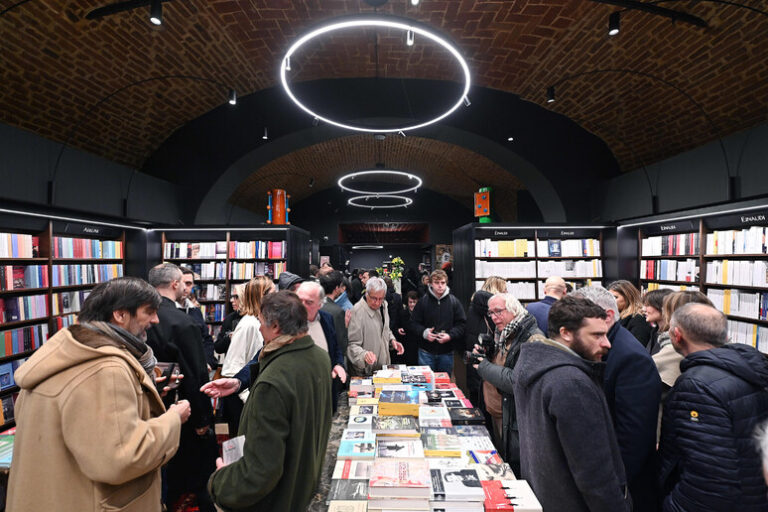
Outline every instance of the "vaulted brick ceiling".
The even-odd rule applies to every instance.
[[[446,33],[467,57],[475,85],[505,91],[567,116],[606,142],[625,172],[766,121],[768,103],[768,16],[715,2],[671,1],[655,3],[691,13],[709,22],[708,30],[635,11],[622,13],[622,32],[612,39],[607,36],[607,17],[616,8],[586,0],[508,1],[424,0],[415,8],[406,0],[390,0],[379,11],[415,19]],[[304,30],[334,16],[373,11],[359,0],[176,0],[164,3],[164,24],[157,28],[148,23],[146,7],[92,21],[83,18],[87,12],[112,0],[30,0],[0,16],[0,121],[38,133],[97,154],[139,168],[177,128],[220,106],[226,99],[227,87],[185,78],[153,79],[109,96],[131,83],[164,75],[204,76],[237,89],[241,96],[277,85],[278,62],[289,44]],[[457,79],[456,69],[428,44],[405,49],[401,37],[382,31],[379,35],[380,66],[373,65],[370,32],[319,41],[293,75],[295,81],[380,75],[389,78]],[[557,103],[545,103],[545,89],[557,82]],[[439,152],[438,142],[420,141],[434,153]],[[764,2],[744,0],[745,5],[764,9]],[[1,0],[0,11],[17,2]]]

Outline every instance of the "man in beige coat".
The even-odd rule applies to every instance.
[[[390,347],[400,355],[404,353],[403,345],[396,340],[389,327],[389,318],[385,299],[386,293],[386,284],[381,278],[373,277],[367,280],[365,297],[354,305],[349,323],[347,355],[352,375],[361,376],[369,376],[391,362],[389,351]]]
[[[165,410],[154,381],[155,357],[145,343],[147,327],[158,321],[156,313],[161,298],[150,284],[135,278],[119,278],[96,286],[84,303],[76,325],[60,330],[23,364],[16,373],[16,381],[22,390],[16,405],[17,429],[8,492],[7,508],[8,512],[119,510],[125,512],[159,512],[161,508],[160,467],[174,455],[178,447],[181,425],[190,415],[189,402],[182,401]]]

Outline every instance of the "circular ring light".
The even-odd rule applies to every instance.
[[[395,208],[406,207],[412,204],[413,200],[407,196],[388,194],[370,194],[368,195],[362,195],[349,198],[347,204],[351,206],[362,208],[374,209]],[[402,203],[390,205],[381,205],[361,204],[356,201],[363,200],[367,201],[370,199],[394,199],[403,201]]]
[[[456,47],[448,40],[416,24],[410,20],[395,17],[381,16],[374,17],[366,16],[355,16],[333,22],[313,30],[301,37],[290,47],[281,61],[280,72],[280,78],[284,89],[292,101],[300,108],[313,117],[335,126],[355,131],[375,133],[396,132],[402,132],[424,127],[435,123],[447,117],[466,102],[471,83],[471,79],[468,65]],[[415,33],[430,39],[444,48],[454,57],[461,67],[465,77],[463,91],[455,103],[444,113],[432,119],[416,124],[386,129],[347,124],[327,118],[313,111],[302,103],[293,93],[286,78],[286,71],[290,69],[290,60],[293,54],[309,41],[321,35],[331,32],[352,28],[367,28],[378,27],[400,29],[407,34]]]
[[[377,169],[371,170],[355,172],[344,175],[337,182],[339,186],[342,190],[359,194],[382,196],[383,195],[392,195],[403,194],[417,191],[422,184],[422,180],[417,176],[413,174],[401,171]],[[368,176],[370,175],[390,175],[406,177],[410,180],[416,180],[417,183],[413,186],[399,190],[385,191],[369,191],[352,188],[344,185],[344,181],[354,179],[361,176]]]

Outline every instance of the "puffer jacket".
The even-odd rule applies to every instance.
[[[663,510],[673,512],[706,510],[710,512],[725,511],[753,512],[768,510],[767,490],[763,477],[761,460],[754,437],[755,427],[768,419],[768,364],[765,356],[750,346],[736,343],[717,348],[690,353],[681,363],[682,374],[672,389],[664,406],[662,426],[660,482],[664,493]]]

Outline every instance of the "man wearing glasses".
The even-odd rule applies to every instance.
[[[484,354],[479,346],[475,346],[475,353],[484,356],[475,367],[483,381],[482,392],[486,409],[493,419],[493,428],[496,444],[504,460],[509,464],[516,475],[520,475],[520,458],[519,435],[517,428],[515,402],[512,385],[513,370],[518,358],[521,345],[537,334],[544,334],[538,329],[535,317],[528,312],[512,294],[503,293],[494,295],[488,302],[488,315],[495,326],[494,335],[494,350],[489,354]]]
[[[372,277],[367,280],[365,297],[353,306],[348,332],[349,343],[347,350],[351,373],[358,376],[370,376],[377,370],[391,362],[389,349],[395,350],[399,356],[404,353],[403,345],[396,340],[389,327],[389,317],[385,300],[386,292],[386,284],[381,278]]]

